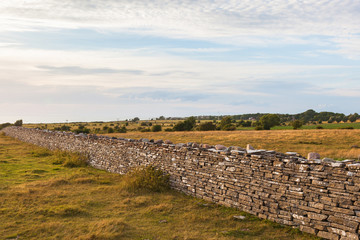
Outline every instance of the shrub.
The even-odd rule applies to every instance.
[[[323,127],[321,126],[317,126],[316,129],[323,129]]]
[[[163,173],[163,171],[155,169],[153,166],[149,166],[145,167],[141,167],[133,169],[129,172],[123,177],[123,186],[128,190],[133,192],[144,191],[157,192],[161,192],[165,191],[169,189],[169,175]]]
[[[301,120],[293,120],[295,121],[291,122],[291,124],[294,130],[302,127],[303,123]]]
[[[117,132],[122,133],[126,133],[127,131],[126,127],[124,125],[123,127],[117,130]]]
[[[17,120],[14,124],[14,126],[22,126],[23,124],[23,120],[19,119],[21,120]]]
[[[216,130],[216,125],[211,122],[206,122],[199,125],[199,130],[202,131],[207,131]]]
[[[4,123],[0,125],[0,130],[4,128],[12,125],[11,123]]]
[[[86,134],[90,133],[90,129],[83,127],[85,128],[80,128],[79,126],[79,128],[74,130],[73,132],[75,132],[77,134],[82,133]]]
[[[162,126],[160,125],[153,125],[151,129],[152,132],[158,132],[162,131]]]
[[[173,128],[174,131],[189,131],[193,130],[193,129],[196,125],[196,121],[195,117],[190,117],[185,120],[186,121],[181,121],[176,124],[175,125]]]

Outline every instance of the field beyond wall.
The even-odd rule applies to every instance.
[[[257,149],[275,150],[279,152],[297,152],[306,157],[309,152],[316,152],[320,153],[321,157],[327,157],[337,159],[357,159],[360,157],[360,129],[333,129],[307,130],[282,130],[260,131],[210,131],[202,132],[198,131],[184,132],[134,132],[122,133],[106,134],[106,136],[139,139],[141,138],[170,140],[174,143],[183,143],[192,142],[212,144],[221,144],[227,146],[235,146],[246,147],[246,144],[250,144]],[[353,148],[357,145],[359,148]]]

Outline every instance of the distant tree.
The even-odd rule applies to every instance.
[[[140,120],[139,117],[136,117],[132,119],[132,122],[138,122]]]
[[[163,116],[161,116],[157,119],[160,120],[165,120],[165,117]]]
[[[293,120],[295,121],[291,122],[291,124],[293,128],[294,129],[298,129],[302,127],[303,123],[301,120]]]
[[[23,124],[23,120],[19,119],[21,120],[17,120],[14,124],[14,126],[22,126]]]
[[[234,130],[236,129],[235,125],[231,122],[233,122],[231,117],[227,116],[225,117],[223,117],[220,123],[220,129],[222,130],[229,131]]]
[[[110,133],[114,133],[114,129],[110,127],[110,128],[107,129],[107,132]]]
[[[355,123],[358,117],[358,114],[357,113],[353,113],[355,114],[352,114],[348,116],[348,120],[353,123],[354,121]]]
[[[158,132],[162,131],[162,126],[160,125],[153,125],[151,129],[152,132]]]
[[[186,121],[181,121],[175,124],[173,128],[174,131],[189,131],[193,130],[193,129],[196,125],[196,118],[194,117],[190,117],[185,120]]]
[[[215,125],[211,122],[206,122],[199,125],[199,130],[202,131],[207,131],[216,130],[216,125]]]
[[[262,116],[259,121],[264,130],[270,130],[271,127],[275,126],[280,124],[280,119],[278,115],[274,114],[267,114],[263,116]]]

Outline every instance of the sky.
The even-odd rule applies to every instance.
[[[161,116],[170,117],[185,117],[195,115],[229,115],[249,113],[298,113],[311,109],[318,111],[330,111],[348,114],[360,111],[360,1],[356,0],[201,0],[197,1],[163,0],[13,0],[0,2],[0,122],[14,122],[20,118],[26,123],[80,121],[109,121],[133,118],[148,119]]]

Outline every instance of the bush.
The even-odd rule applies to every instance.
[[[199,131],[207,131],[216,130],[216,125],[211,122],[206,122],[199,125]]]
[[[123,181],[124,187],[128,190],[133,192],[144,191],[157,192],[161,192],[165,191],[169,189],[169,175],[163,173],[163,171],[155,169],[153,166],[148,166],[146,167],[141,167],[133,169],[125,175],[124,174]]]
[[[23,124],[23,120],[19,119],[21,120],[17,120],[14,124],[14,126],[22,126]]]
[[[173,128],[174,131],[189,131],[193,130],[193,129],[196,125],[196,121],[195,117],[190,117],[185,120],[186,121],[181,121],[176,124],[175,125]]]
[[[153,125],[151,129],[152,132],[158,132],[162,131],[162,126],[160,125]]]
[[[291,122],[291,124],[294,130],[302,127],[303,123],[301,120],[293,120],[295,121]]]
[[[316,129],[323,129],[323,127],[321,126],[317,126]]]
[[[0,130],[7,127],[13,125],[10,123],[4,123],[0,125]]]
[[[90,129],[86,128],[77,128],[79,129],[75,129],[73,132],[77,134],[81,133],[88,134],[90,133]]]

